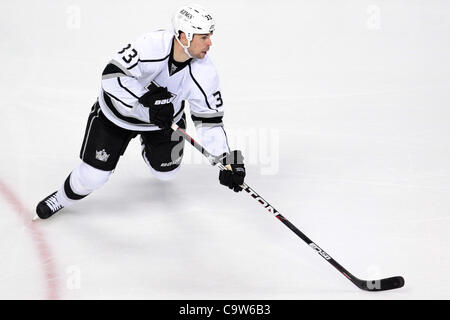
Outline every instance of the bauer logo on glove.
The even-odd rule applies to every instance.
[[[173,94],[168,91],[166,87],[157,87],[150,91],[149,91],[139,98],[139,102],[145,107],[149,109],[149,121],[154,124],[163,129],[171,128],[170,127],[173,121],[174,107],[171,101],[173,100]]]

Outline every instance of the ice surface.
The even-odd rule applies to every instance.
[[[0,80],[2,103],[0,114],[0,182],[14,193],[25,209],[20,210],[3,190],[0,195],[0,284],[0,298],[44,299],[52,297],[67,299],[449,299],[450,267],[450,42],[450,3],[446,1],[276,1],[209,1],[205,4],[214,13],[217,23],[211,55],[219,71],[227,110],[224,119],[231,146],[243,148],[248,164],[248,183],[295,225],[356,276],[369,279],[401,275],[406,278],[406,287],[389,292],[369,293],[360,291],[284,226],[245,194],[235,194],[218,185],[216,168],[207,166],[187,145],[184,165],[177,179],[166,183],[155,180],[141,158],[137,139],[133,140],[109,182],[77,205],[50,219],[27,226],[22,217],[29,215],[30,220],[37,202],[58,188],[77,162],[89,109],[96,98],[101,73],[111,54],[142,33],[169,27],[171,11],[185,2],[173,1],[167,6],[147,1],[42,1],[6,1],[0,3],[0,56],[3,63]],[[50,251],[41,255],[32,235],[37,230],[42,233]],[[187,130],[194,135],[192,122]],[[54,267],[55,275],[46,272]]]

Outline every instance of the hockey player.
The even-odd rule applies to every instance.
[[[106,183],[131,139],[140,136],[143,159],[155,177],[161,180],[173,179],[179,170],[182,161],[184,141],[181,137],[174,135],[170,126],[175,123],[182,128],[186,128],[186,121],[184,112],[185,100],[189,103],[191,116],[201,142],[210,153],[217,156],[217,161],[227,165],[230,170],[219,171],[219,182],[239,193],[246,174],[241,151],[229,149],[226,135],[223,125],[224,105],[221,94],[217,72],[207,53],[212,45],[211,40],[215,25],[213,18],[205,9],[195,4],[183,7],[176,11],[172,18],[173,31],[157,31],[143,35],[133,42],[128,44],[115,54],[103,71],[99,96],[89,115],[80,154],[81,162],[68,176],[60,189],[39,202],[36,209],[37,215],[42,219],[48,218],[63,208],[71,205],[82,199]]]

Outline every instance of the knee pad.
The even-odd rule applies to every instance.
[[[70,178],[70,185],[73,190],[76,194],[82,195],[86,195],[99,188],[105,184],[108,180],[112,172],[113,171],[105,171],[97,169],[88,164],[84,162],[80,162],[82,163],[72,171]]]
[[[181,167],[182,166],[179,166],[174,169],[170,171],[165,172],[157,171],[150,166],[150,169],[153,174],[158,180],[165,181],[173,180],[175,178],[179,171]]]

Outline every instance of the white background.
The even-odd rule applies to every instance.
[[[32,230],[40,230],[49,248],[49,260],[40,259],[29,224],[25,224],[3,191],[0,197],[0,299],[47,299],[51,281],[55,297],[65,299],[449,299],[450,205],[450,3],[446,1],[263,1],[206,1],[217,22],[210,53],[221,77],[223,98],[227,109],[224,120],[231,146],[241,148],[247,156],[247,182],[295,225],[357,277],[368,279],[404,275],[407,284],[402,289],[379,293],[363,293],[246,194],[235,194],[217,183],[217,169],[202,163],[190,146],[186,146],[185,164],[176,180],[165,183],[155,180],[140,157],[138,139],[133,140],[108,184],[76,205],[47,220],[33,223]],[[98,94],[101,73],[111,55],[141,34],[170,26],[170,15],[183,1],[43,1],[1,0],[0,9],[1,106],[0,111],[0,181],[12,191],[26,208],[19,214],[32,217],[35,206],[44,197],[59,188],[76,164],[88,114]],[[44,270],[50,264],[55,272],[49,279]],[[191,122],[187,131],[195,133]]]

